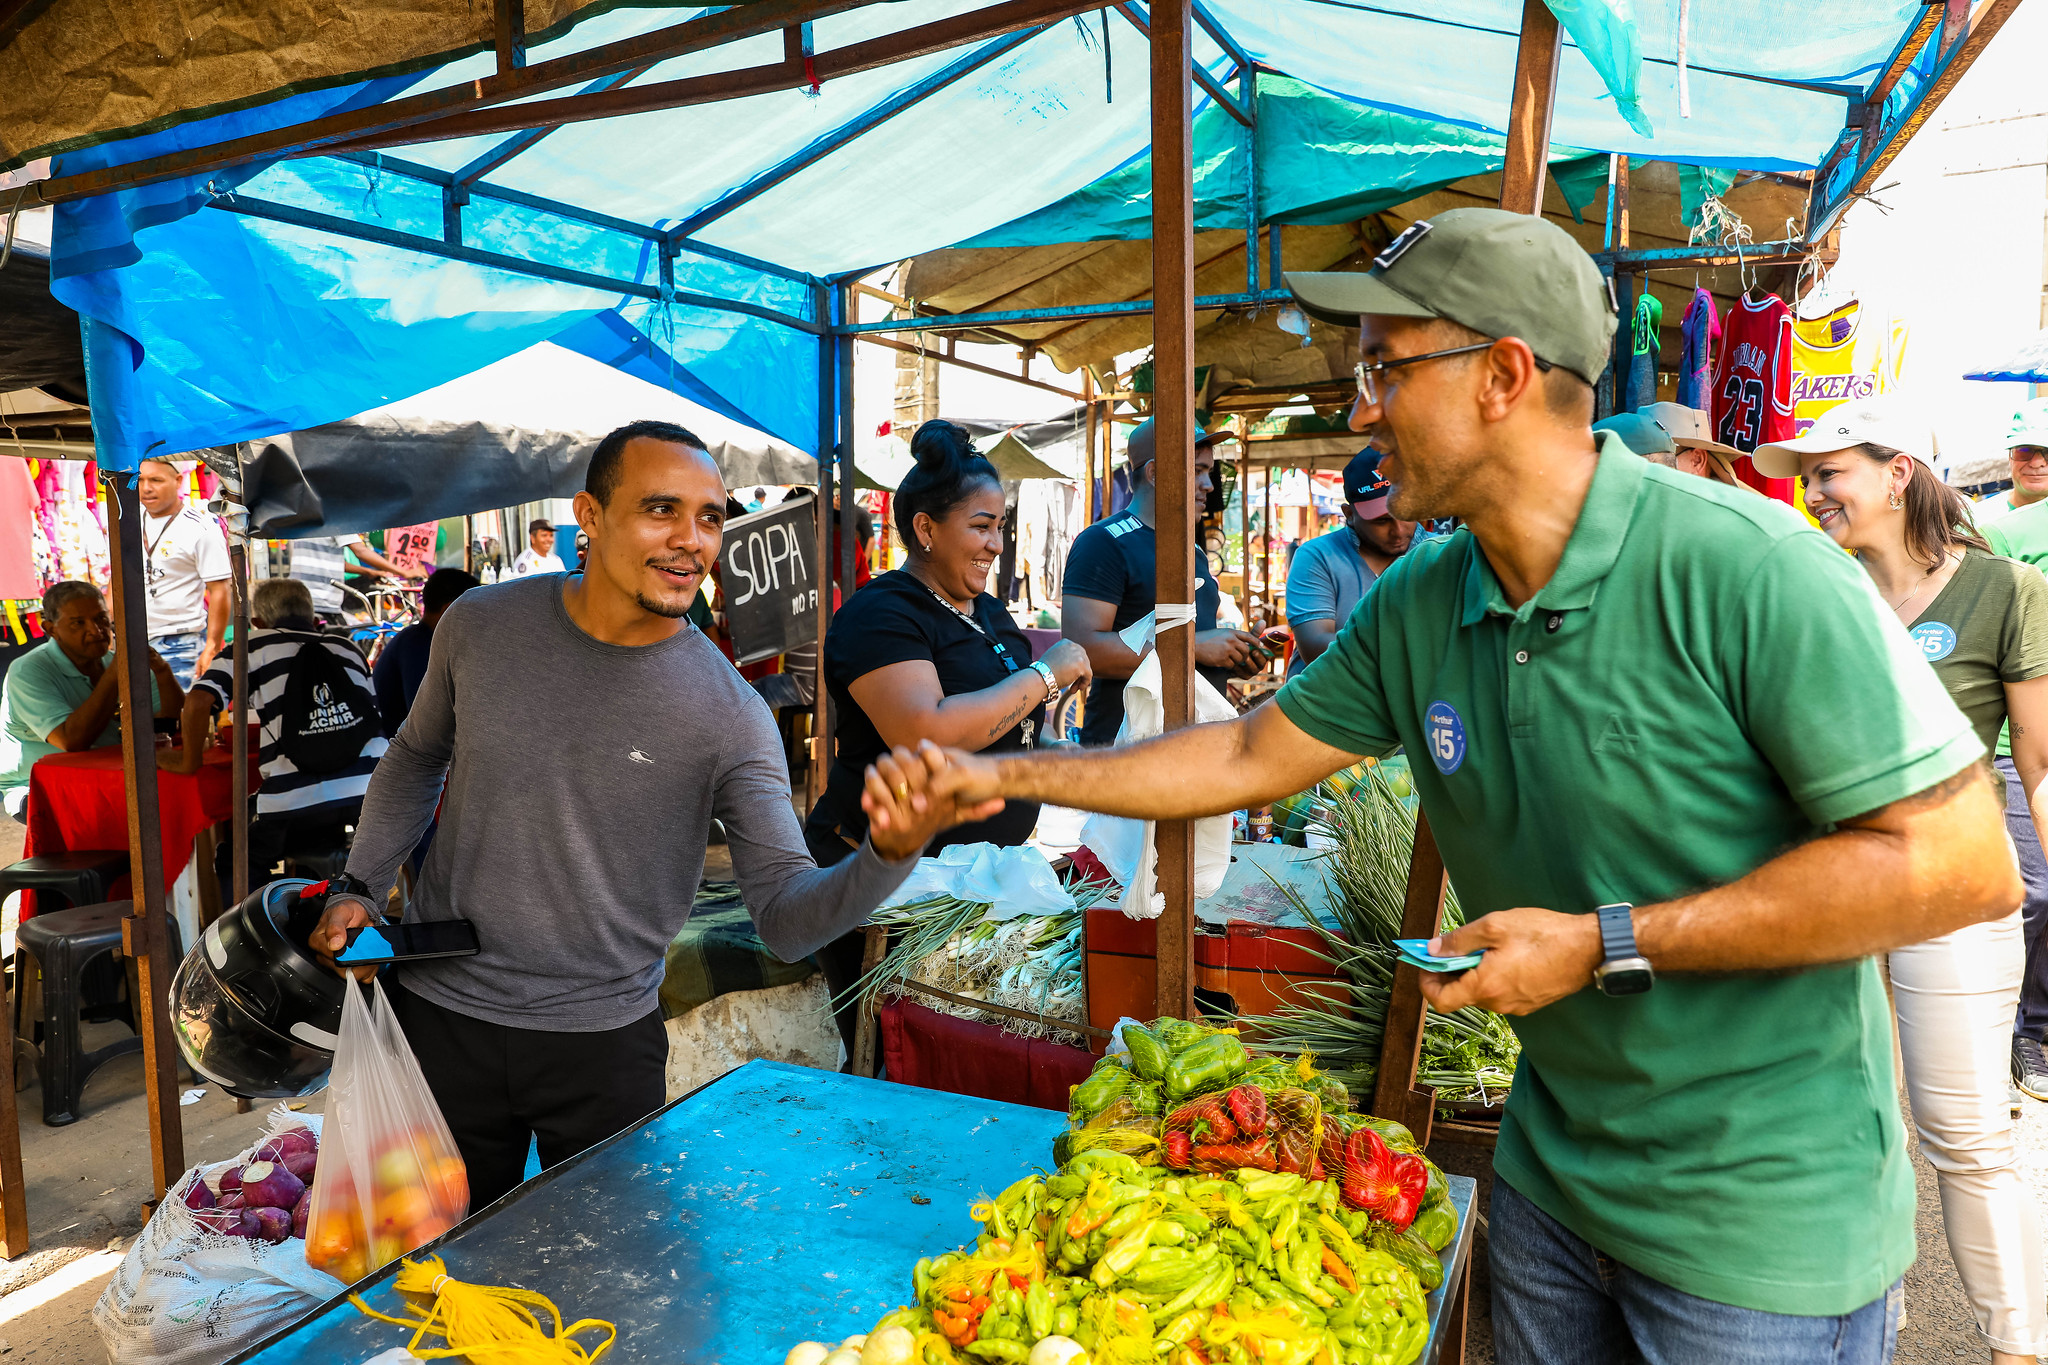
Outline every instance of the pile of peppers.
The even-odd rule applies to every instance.
[[[1118,1032],[1127,1050],[1104,1057],[1070,1096],[1070,1127],[1055,1146],[1055,1161],[1094,1149],[1109,1149],[1176,1172],[1227,1173],[1247,1168],[1331,1181],[1346,1204],[1399,1231],[1445,1203],[1443,1178],[1400,1124],[1350,1113],[1344,1087],[1317,1071],[1306,1054],[1291,1064],[1277,1058],[1251,1059],[1235,1032],[1168,1018],[1144,1027],[1127,1021]],[[1447,1211],[1426,1223],[1423,1241],[1442,1234]]]
[[[973,1210],[984,1229],[972,1247],[919,1261],[913,1272],[916,1301],[882,1318],[873,1331],[897,1325],[911,1332],[922,1365],[1025,1364],[1036,1342],[1066,1337],[1103,1365],[1409,1365],[1427,1343],[1426,1292],[1442,1280],[1440,1262],[1412,1231],[1401,1232],[1344,1202],[1338,1180],[1243,1168],[1228,1177],[1183,1176],[1109,1150],[1083,1151],[1052,1177],[1031,1175]]]

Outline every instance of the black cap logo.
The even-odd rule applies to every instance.
[[[1411,247],[1432,229],[1432,224],[1427,220],[1418,220],[1400,233],[1374,258],[1373,269],[1384,270],[1390,267]]]

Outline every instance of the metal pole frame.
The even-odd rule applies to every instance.
[[[814,716],[812,730],[808,803],[814,806],[824,792],[832,756],[832,710],[824,672],[824,640],[831,621],[833,584],[831,518],[835,478],[833,450],[837,432],[838,363],[837,352],[843,341],[828,330],[819,335],[818,362],[817,493],[815,503],[817,619]],[[821,322],[833,322],[842,295],[822,283],[814,289],[815,309]]]

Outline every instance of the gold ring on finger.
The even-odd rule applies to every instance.
[[[899,800],[907,799],[908,791],[908,786],[907,782],[899,782],[896,786],[895,791]]]

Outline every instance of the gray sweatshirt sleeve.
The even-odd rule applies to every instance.
[[[346,871],[364,881],[378,905],[383,904],[400,868],[431,824],[444,788],[453,751],[455,724],[450,658],[456,651],[456,604],[452,604],[433,632],[428,666],[410,713],[379,761],[366,792]]]
[[[865,840],[856,854],[828,868],[819,869],[806,848],[794,810],[780,740],[765,706],[755,702],[736,720],[716,782],[714,813],[726,826],[735,874],[761,940],[785,962],[795,962],[861,924],[916,866],[917,858],[888,863]]]

